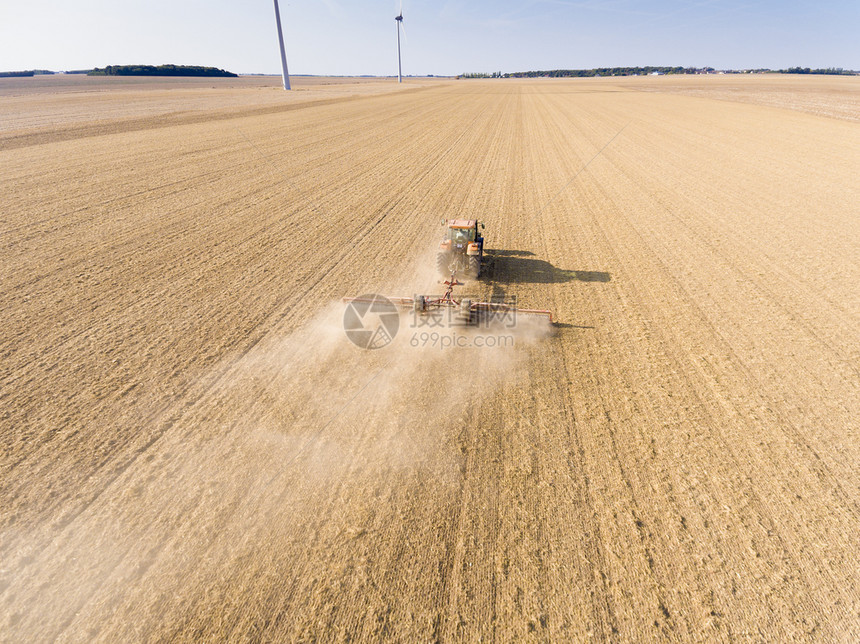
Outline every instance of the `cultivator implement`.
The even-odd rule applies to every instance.
[[[452,274],[450,278],[441,283],[446,285],[446,292],[440,296],[416,295],[412,297],[387,297],[383,299],[395,307],[412,311],[414,315],[434,317],[443,322],[446,316],[449,323],[465,326],[493,326],[498,325],[511,327],[515,325],[518,316],[523,316],[541,318],[552,324],[552,312],[548,310],[520,308],[508,302],[488,302],[474,301],[469,298],[458,298],[454,296],[453,288],[464,284],[456,279],[456,274]],[[345,303],[365,303],[379,307],[381,298],[377,296],[363,296],[355,298],[342,298]]]

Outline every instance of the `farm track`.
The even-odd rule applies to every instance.
[[[608,81],[429,82],[418,89],[290,103],[107,120],[30,131],[25,111],[0,141],[4,210],[0,215],[0,253],[5,271],[0,296],[0,641],[273,640],[678,640],[856,641],[860,636],[860,514],[858,226],[860,139],[853,79],[820,82],[794,102],[796,84],[730,87],[666,87]],[[558,324],[549,338],[523,323],[510,332],[515,347],[455,349],[410,346],[435,329],[409,327],[407,315],[392,346],[368,353],[349,344],[341,328],[341,296],[376,292],[407,295],[436,288],[432,252],[442,218],[476,216],[487,224],[486,277],[463,288],[474,297],[515,296],[523,306],[553,309]]]

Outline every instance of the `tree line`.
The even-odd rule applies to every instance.
[[[91,76],[171,76],[194,77],[237,77],[237,74],[221,69],[212,67],[177,65],[168,64],[159,66],[145,65],[109,65],[103,68],[95,68],[87,73]]]
[[[858,72],[842,69],[844,68],[821,68],[815,69],[796,67],[791,67],[791,68],[780,70],[780,73],[791,74],[808,74],[831,75],[857,75]]]
[[[29,70],[25,71],[12,71],[0,72],[0,77],[31,77],[37,75],[45,75],[54,74],[54,71],[44,70]]]
[[[714,68],[700,68],[675,66],[675,67],[646,66],[644,67],[608,67],[588,69],[563,69],[540,71],[515,72],[504,74],[504,77],[521,78],[546,77],[582,77],[647,75],[652,73],[667,74],[688,74],[712,72]]]
[[[461,74],[456,78],[526,78],[549,77],[553,78],[568,77],[636,76],[658,74],[709,74],[717,71],[712,67],[652,66],[638,66],[636,67],[607,67],[587,69],[565,69],[529,71],[506,73],[499,72],[489,73],[467,73]],[[860,72],[838,68],[815,69],[796,67],[792,67],[787,69],[775,70],[765,68],[738,70],[729,69],[720,71],[727,73],[773,73],[798,74],[853,75],[858,75]]]

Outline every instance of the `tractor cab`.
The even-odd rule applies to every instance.
[[[479,231],[479,227],[484,228],[477,220],[465,220],[453,219],[444,221],[446,228],[446,235],[440,246],[439,252],[437,256],[437,267],[440,274],[446,276],[454,274],[475,278],[479,277],[483,253],[483,238]]]
[[[463,244],[469,242],[475,241],[477,234],[476,227],[462,228],[450,226],[447,232],[447,238],[456,244]]]

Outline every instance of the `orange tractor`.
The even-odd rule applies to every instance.
[[[460,276],[476,279],[480,276],[483,253],[483,237],[478,230],[484,228],[484,224],[479,224],[477,220],[453,219],[445,220],[446,232],[445,239],[441,242],[437,256],[437,269],[441,276]]]
[[[446,238],[441,242],[437,257],[437,267],[440,274],[448,278],[441,282],[447,287],[444,295],[415,295],[411,297],[385,297],[377,294],[343,298],[343,302],[361,304],[367,311],[369,307],[377,313],[395,313],[400,309],[411,309],[415,316],[432,317],[438,322],[447,311],[450,325],[487,326],[503,322],[508,328],[512,328],[518,315],[537,316],[552,323],[552,312],[548,310],[517,308],[515,301],[501,301],[483,302],[455,296],[454,286],[464,286],[457,276],[475,279],[480,275],[484,240],[479,231],[485,227],[476,220],[453,219],[444,221],[446,228]]]

